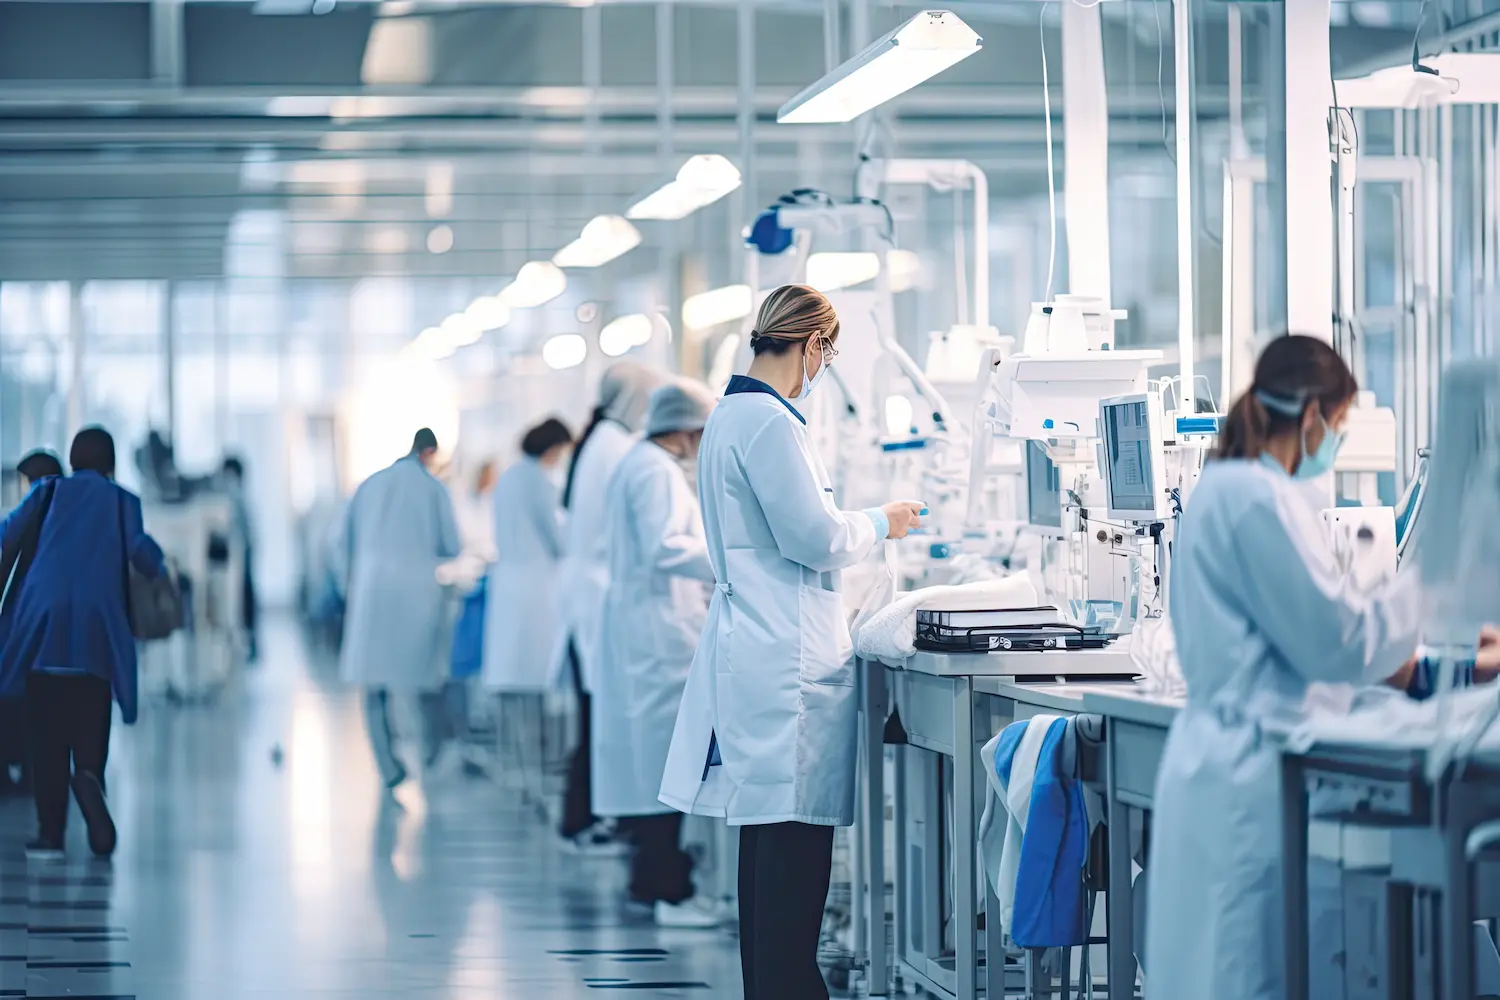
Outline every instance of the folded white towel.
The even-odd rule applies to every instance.
[[[854,638],[857,652],[860,657],[898,666],[914,653],[915,624],[916,612],[921,609],[940,608],[944,610],[978,609],[987,610],[1034,607],[1039,603],[1036,588],[1023,573],[1006,578],[952,586],[934,586],[899,595],[891,603],[876,611],[858,625]]]

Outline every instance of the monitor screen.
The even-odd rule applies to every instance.
[[[1031,525],[1041,527],[1062,528],[1062,518],[1059,477],[1057,467],[1048,457],[1044,447],[1036,441],[1028,441],[1026,447],[1026,468],[1028,507],[1028,521]]]
[[[1147,406],[1144,400],[1105,405],[1104,411],[1103,444],[1108,467],[1106,471],[1111,505],[1114,510],[1151,512],[1155,510],[1156,491],[1150,454],[1151,437]]]

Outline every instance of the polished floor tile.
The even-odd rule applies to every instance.
[[[307,655],[295,630],[286,625],[267,634],[264,665],[249,670],[211,707],[147,705],[138,726],[116,732],[107,778],[121,837],[118,856],[109,864],[89,859],[75,810],[65,862],[29,863],[21,848],[33,829],[29,800],[0,799],[0,997],[133,997],[142,1000],[266,1000],[300,996],[314,1000],[571,1000],[614,996],[738,998],[738,946],[726,933],[660,930],[622,907],[625,868],[619,860],[586,860],[563,854],[545,825],[509,791],[455,774],[412,784],[395,801],[381,793],[364,736],[358,698],[340,687],[322,658]]]

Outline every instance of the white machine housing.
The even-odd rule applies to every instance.
[[[1171,517],[1171,496],[1167,488],[1165,420],[1161,394],[1155,390],[1100,399],[1098,404],[1099,470],[1105,482],[1107,499],[1106,512],[1109,520],[1139,523],[1165,521]],[[1131,470],[1139,473],[1140,489],[1133,497],[1128,494],[1120,477]],[[1130,431],[1128,441],[1121,429]]]
[[[1099,401],[1104,398],[1146,391],[1148,366],[1162,359],[1161,351],[1088,351],[1070,355],[1012,355],[998,361],[993,376],[998,399],[994,416],[1001,430],[1009,436],[1041,440],[1064,438],[1096,438]]]
[[[1115,321],[1127,318],[1126,310],[1111,309],[1100,297],[1075,294],[1058,294],[1051,303],[1033,303],[1024,334],[1024,353],[1034,356],[1044,354],[1075,354],[1086,351],[1113,351],[1115,344]]]

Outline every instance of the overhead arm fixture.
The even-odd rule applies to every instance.
[[[916,15],[810,86],[780,108],[777,119],[779,123],[841,123],[849,121],[907,91],[979,51],[983,39],[951,11],[927,10]]]

